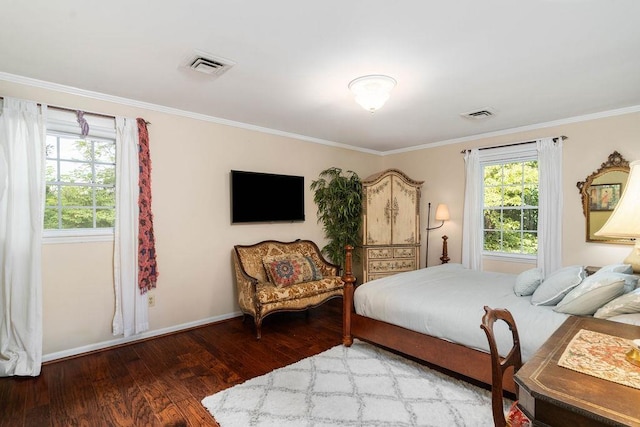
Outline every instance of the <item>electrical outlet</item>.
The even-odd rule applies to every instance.
[[[148,295],[148,306],[150,307],[154,307],[155,305],[156,299],[154,294],[149,292]]]

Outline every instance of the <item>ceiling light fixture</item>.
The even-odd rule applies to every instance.
[[[356,102],[364,108],[372,113],[381,108],[389,98],[390,91],[396,86],[396,80],[388,76],[382,75],[367,75],[355,79],[350,82],[348,86],[350,90],[354,93]]]

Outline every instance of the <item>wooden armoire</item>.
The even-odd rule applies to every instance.
[[[422,181],[416,181],[411,179],[401,171],[394,169],[390,169],[371,176],[363,180],[363,282],[405,271],[415,270],[419,268],[420,238],[420,201]]]

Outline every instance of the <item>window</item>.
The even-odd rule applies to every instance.
[[[538,233],[538,162],[533,158],[520,161],[509,161],[500,163],[482,164],[484,189],[483,217],[484,221],[483,232],[483,251],[492,253],[531,256],[537,254]]]
[[[111,233],[115,220],[115,140],[89,137],[84,138],[76,135],[48,131],[46,142],[46,195],[44,221],[44,230],[107,229]]]
[[[89,125],[89,134],[85,137],[80,135],[81,131],[75,111],[53,108],[47,109],[47,124],[45,180],[44,243],[62,243],[113,240],[115,217],[116,144],[115,119],[111,117],[89,114],[83,115]]]

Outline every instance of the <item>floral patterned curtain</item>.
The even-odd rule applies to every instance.
[[[156,287],[158,274],[156,257],[154,231],[153,226],[153,217],[151,205],[152,200],[151,187],[151,163],[149,147],[149,138],[146,120],[137,117],[139,140],[139,185],[140,189],[138,201],[139,208],[138,255],[139,272],[138,273],[138,285],[142,294]]]

